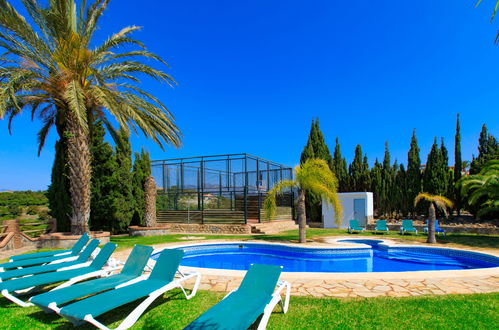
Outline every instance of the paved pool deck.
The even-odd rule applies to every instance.
[[[330,297],[368,297],[387,296],[394,297],[453,294],[484,293],[499,292],[499,267],[463,270],[424,271],[404,272],[369,273],[301,273],[284,272],[280,278],[292,284],[291,294],[299,296]],[[233,270],[181,267],[182,271],[196,271],[201,273],[202,277],[200,289],[223,292],[227,292],[237,288],[240,284],[245,272]],[[350,243],[345,244],[337,241],[344,239],[366,238],[352,236],[323,238],[322,243],[316,242],[298,246],[303,247],[353,247]],[[241,241],[237,240],[210,240],[208,241],[193,241],[155,245],[155,251],[185,245],[224,243]],[[484,253],[499,257],[498,250],[491,250],[451,247],[454,249]],[[124,261],[132,249],[116,252],[114,257]],[[299,245],[289,243],[277,243],[247,240],[242,243],[260,243],[295,246]],[[436,247],[432,245],[427,245],[419,244],[399,244],[403,245]],[[384,240],[390,244],[397,244],[388,240]],[[186,287],[190,287],[194,283],[189,283]]]

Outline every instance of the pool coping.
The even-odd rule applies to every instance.
[[[326,272],[282,272],[281,278],[285,280],[319,279],[322,280],[347,280],[354,279],[359,280],[382,279],[411,280],[425,278],[447,278],[483,276],[495,276],[499,277],[499,265],[498,267],[470,269],[448,270],[416,271],[398,272],[368,272],[360,273],[352,272],[348,273]],[[325,237],[322,239],[327,243],[313,244],[309,244],[302,246],[297,243],[265,242],[251,240],[247,241],[218,240],[187,242],[181,244],[175,243],[162,244],[161,247],[154,250],[153,254],[159,252],[165,248],[178,248],[188,246],[197,246],[219,244],[254,244],[277,245],[283,246],[315,249],[319,248],[326,249],[364,249],[371,246],[365,244],[338,242],[347,239],[353,240],[358,238],[354,236],[343,236],[329,239]],[[403,244],[387,239],[367,239],[363,237],[358,240],[364,240],[381,241],[381,244],[391,247],[425,247],[434,249],[451,250],[455,250],[478,253],[494,256],[499,258],[499,253],[490,251],[486,252],[470,249],[452,247],[452,248],[434,246],[429,244]],[[214,276],[225,276],[241,278],[245,275],[246,271],[222,269],[180,266],[181,271],[195,271],[205,275]]]

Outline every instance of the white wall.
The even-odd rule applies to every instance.
[[[350,193],[338,193],[341,203],[343,207],[343,217],[342,222],[339,227],[335,224],[334,219],[334,211],[331,205],[323,200],[322,203],[322,212],[324,228],[347,228],[349,224],[349,220],[354,219],[354,199],[363,199],[365,202],[365,215],[364,219],[358,219],[361,226],[366,226],[367,218],[373,216],[373,196],[372,192],[354,192]]]

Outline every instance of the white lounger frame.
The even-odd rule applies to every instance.
[[[138,305],[122,322],[116,329],[122,330],[123,329],[127,329],[134,325],[135,323],[146,310],[152,302],[169,290],[176,288],[180,288],[185,295],[186,299],[190,299],[196,295],[201,279],[201,274],[197,272],[182,273],[178,271],[182,277],[176,279],[159,289],[149,294],[147,298]],[[84,320],[100,329],[108,330],[110,329],[98,321],[90,314],[84,316]],[[181,283],[194,277],[197,277],[193,288],[189,296]],[[120,285],[115,288],[124,287],[128,285],[139,282],[145,278],[141,277]],[[69,319],[74,325],[78,325],[82,323],[80,320],[75,320]]]
[[[263,315],[258,325],[257,330],[262,330],[266,329],[267,324],[272,313],[276,305],[280,304],[284,313],[288,313],[287,312],[289,305],[291,286],[292,285],[288,282],[280,280],[277,284],[277,288],[273,294],[270,302],[266,306],[264,310]],[[284,301],[282,300],[281,293],[285,287],[286,288],[285,297]],[[237,291],[237,288],[228,293],[222,300],[225,299],[233,293]]]
[[[112,268],[103,269],[78,276],[71,279],[52,289],[51,291],[67,287],[78,282],[92,278],[97,277],[105,277],[110,275],[121,267],[110,267]],[[30,302],[26,302],[18,298],[17,296],[30,294],[37,291],[46,285],[45,283],[44,285],[36,286],[25,289],[10,292],[6,289],[2,290],[1,293],[4,297],[18,305],[22,307],[26,307],[35,306]],[[78,267],[71,266],[64,269],[58,270],[58,271],[70,269]]]

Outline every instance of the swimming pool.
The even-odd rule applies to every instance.
[[[184,250],[185,254],[181,264],[183,266],[235,270],[247,270],[250,264],[267,264],[283,266],[283,272],[328,272],[332,273],[341,272],[397,272],[487,268],[499,266],[499,258],[491,255],[467,251],[427,247],[411,246],[393,246],[382,244],[382,241],[374,240],[342,240],[341,243],[348,243],[365,244],[361,246],[358,245],[354,248],[313,248],[274,244],[248,243],[224,243],[181,246],[176,248]]]

